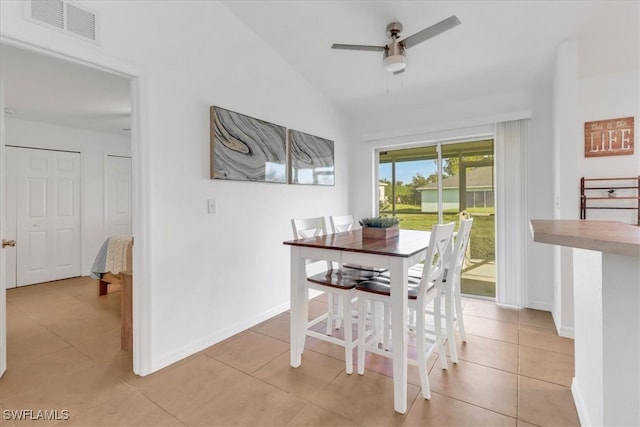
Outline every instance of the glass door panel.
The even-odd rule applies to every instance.
[[[458,143],[453,143],[379,152],[379,192],[380,214],[398,216],[401,229],[430,230],[434,224],[453,221],[458,223],[461,215],[467,214],[474,218],[469,247],[467,253],[461,281],[462,293],[495,298],[495,219],[493,139]]]
[[[437,190],[438,175],[437,160],[437,146],[430,146],[381,152],[379,164],[379,201],[380,207],[379,211],[381,215],[393,215],[401,218],[400,229],[427,230],[438,223],[438,202],[437,191],[429,192],[427,200],[423,196],[425,188]]]

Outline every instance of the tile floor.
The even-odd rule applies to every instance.
[[[490,302],[470,299],[464,301],[465,324],[468,331],[468,343],[458,343],[460,362],[443,371],[432,357],[430,376],[433,398],[429,401],[422,399],[416,367],[409,367],[408,414],[402,415],[393,412],[391,366],[387,359],[369,354],[365,375],[346,375],[341,348],[309,338],[301,367],[295,370],[288,366],[289,313],[284,313],[147,377],[133,375],[130,355],[119,350],[119,292],[97,298],[94,280],[77,278],[8,290],[8,370],[0,381],[0,411],[25,409],[69,411],[69,420],[8,421],[0,416],[0,426],[26,425],[95,426],[255,426],[259,425],[282,426],[495,426],[566,426],[579,424],[569,386],[573,373],[573,341],[557,336],[549,313],[527,309],[515,310],[501,308]],[[324,304],[321,296],[310,303],[310,313],[319,310]]]

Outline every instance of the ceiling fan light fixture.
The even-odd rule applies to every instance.
[[[401,54],[397,54],[395,55],[391,55],[384,58],[383,63],[383,67],[385,71],[392,72],[397,72],[405,69],[406,67],[405,56]]]

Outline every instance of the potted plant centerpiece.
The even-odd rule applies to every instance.
[[[362,227],[362,234],[364,238],[387,239],[398,236],[399,232],[399,219],[395,217],[376,217],[372,218],[364,218],[359,221],[359,223]]]

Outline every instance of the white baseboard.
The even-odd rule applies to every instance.
[[[560,316],[559,316],[557,312],[552,310],[551,314],[556,328],[556,330],[559,336],[566,338],[574,339],[574,326],[568,326],[562,325],[560,321],[558,320]]]
[[[284,312],[290,308],[288,303],[284,304],[238,323],[232,325],[211,335],[195,341],[184,346],[174,351],[152,360],[150,374],[205,349],[234,335],[250,328],[264,321]]]
[[[589,418],[586,406],[578,383],[576,378],[574,377],[572,381],[571,390],[581,426],[592,426],[591,420]]]
[[[544,311],[552,312],[552,304],[545,302],[528,300],[526,303],[526,308],[529,308]]]
[[[566,338],[574,339],[574,328],[572,327],[561,326],[558,328],[557,326],[557,331],[559,336]]]

